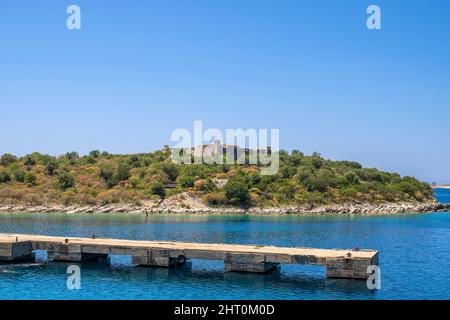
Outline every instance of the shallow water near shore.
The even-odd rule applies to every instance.
[[[0,264],[0,299],[450,299],[450,279],[448,275],[450,268],[450,213],[421,214],[384,216],[215,216],[164,215],[146,216],[111,214],[92,215],[82,214],[0,214],[0,233],[32,233],[51,235],[108,237],[140,240],[144,239],[218,243],[252,244],[325,248],[366,248],[380,250],[381,290],[371,291],[367,289],[365,281],[326,279],[324,267],[293,265],[283,265],[274,273],[266,275],[224,272],[222,261],[194,260],[181,268],[169,269],[132,267],[128,256],[112,256],[112,266],[102,262],[81,264],[81,290],[68,290],[66,284],[68,263],[48,263],[44,261],[17,265]],[[436,198],[443,202],[450,202],[450,190],[436,189]],[[43,258],[44,254],[38,252],[38,257]]]

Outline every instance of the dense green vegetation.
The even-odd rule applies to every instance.
[[[432,188],[426,183],[422,183],[412,177],[402,177],[398,174],[384,172],[371,168],[363,168],[358,162],[326,160],[317,153],[307,156],[297,150],[290,153],[280,151],[280,168],[278,174],[270,176],[260,176],[258,166],[244,165],[176,165],[171,162],[169,151],[157,151],[153,153],[126,155],[115,155],[95,150],[82,157],[73,151],[58,157],[34,153],[19,158],[10,154],[3,154],[0,158],[0,204],[29,204],[33,205],[52,204],[86,204],[139,203],[151,199],[163,199],[184,191],[198,196],[208,205],[245,205],[274,206],[286,204],[328,204],[348,202],[422,202],[432,198]],[[167,188],[170,181],[172,188]]]

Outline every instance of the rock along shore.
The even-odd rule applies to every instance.
[[[252,207],[248,208],[230,207],[208,207],[204,205],[200,205],[193,208],[184,206],[176,205],[171,203],[167,204],[163,203],[157,206],[130,204],[115,204],[86,206],[76,205],[66,206],[62,205],[42,206],[16,205],[0,205],[0,213],[61,213],[74,214],[81,213],[92,214],[113,213],[136,214],[241,214],[300,214],[323,215],[351,214],[356,215],[378,215],[420,213],[426,213],[450,211],[450,204],[444,204],[433,201],[425,203],[393,203],[371,204],[350,204],[326,205],[314,207],[302,206],[289,206],[270,208],[264,208]]]

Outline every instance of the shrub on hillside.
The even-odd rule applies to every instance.
[[[194,184],[195,190],[202,192],[202,193],[215,191],[217,188],[215,184],[212,180],[213,179],[203,179],[201,180],[196,180]]]
[[[24,156],[22,160],[23,162],[26,166],[30,167],[34,166],[37,162],[37,160],[35,156],[31,154]]]
[[[279,194],[281,199],[287,201],[293,199],[293,198],[295,194],[295,188],[293,185],[289,184],[288,185],[282,186],[278,191]]]
[[[153,182],[150,186],[150,193],[154,195],[158,195],[161,199],[164,199],[166,195],[166,192],[164,184],[161,182]]]
[[[50,176],[52,176],[54,175],[57,168],[58,168],[58,164],[57,161],[53,160],[49,160],[51,161],[47,162],[45,169],[46,174]]]
[[[98,150],[94,150],[90,151],[89,155],[94,158],[99,158],[101,154],[102,153]]]
[[[115,170],[111,164],[107,163],[108,164],[104,164],[100,165],[100,169],[99,176],[105,180],[106,183],[114,174],[115,172]]]
[[[164,173],[166,173],[170,181],[175,181],[179,174],[178,166],[173,163],[165,163],[161,165],[161,169],[162,169]]]
[[[140,183],[140,179],[138,178],[139,177],[133,176],[129,178],[129,181],[130,183],[133,188],[137,188],[138,187]]]
[[[247,204],[247,203],[249,199],[249,191],[247,186],[243,180],[235,178],[234,179],[230,179],[227,183],[224,188],[226,198],[230,203],[237,204]]]
[[[13,176],[15,181],[21,183],[23,183],[25,180],[25,172],[23,170],[17,169],[13,171]]]
[[[83,158],[83,162],[88,165],[92,165],[96,164],[97,160],[92,156],[88,155],[90,156],[86,156]]]
[[[347,187],[339,190],[340,195],[346,198],[355,198],[358,192],[355,188],[351,187]]]
[[[79,158],[79,154],[77,152],[73,151],[74,152],[67,152],[64,156],[66,159],[71,160],[75,160]]]
[[[58,177],[58,185],[60,189],[65,191],[66,190],[75,186],[75,180],[73,176],[70,173],[66,172],[62,172]]]
[[[194,184],[196,180],[195,177],[188,176],[184,176],[180,178],[179,179],[179,183],[182,188],[189,188],[194,187]]]
[[[138,168],[142,166],[142,164],[140,158],[136,155],[132,155],[128,160],[128,164],[129,164],[131,168]]]
[[[28,184],[33,186],[36,185],[36,181],[37,181],[36,175],[32,172],[26,172],[24,176],[24,182]]]
[[[302,166],[297,169],[297,175],[296,175],[298,183],[300,184],[304,184],[304,182],[308,180],[313,174],[313,170],[311,167],[307,166]]]
[[[352,184],[359,184],[360,182],[359,177],[355,172],[351,171],[345,174],[345,179],[347,183]]]
[[[17,157],[11,154],[7,153],[4,153],[0,158],[0,164],[6,167],[13,163],[17,161]]]
[[[213,206],[224,205],[227,203],[227,199],[225,193],[226,192],[212,192],[214,193],[209,193],[205,195],[202,197],[202,201],[207,204]]]
[[[119,163],[119,164],[116,171],[117,177],[119,181],[123,181],[128,180],[131,175],[130,174],[130,168],[128,164],[124,163]]]
[[[0,174],[0,183],[6,183],[11,181],[11,178],[9,174],[5,171],[1,171]]]

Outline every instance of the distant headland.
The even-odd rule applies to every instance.
[[[450,184],[433,184],[430,186],[434,189],[450,189]]]
[[[415,178],[364,167],[356,161],[334,161],[323,158],[319,153],[306,155],[297,150],[291,152],[279,151],[279,171],[273,175],[260,175],[261,166],[252,164],[174,164],[171,158],[171,150],[167,147],[154,152],[135,154],[112,154],[95,150],[86,155],[70,152],[56,157],[36,152],[20,157],[4,153],[0,158],[0,212],[53,212],[82,213],[122,212],[151,213],[161,212],[182,213],[346,213],[364,214],[424,212],[443,211],[450,208],[434,201],[432,186]]]

